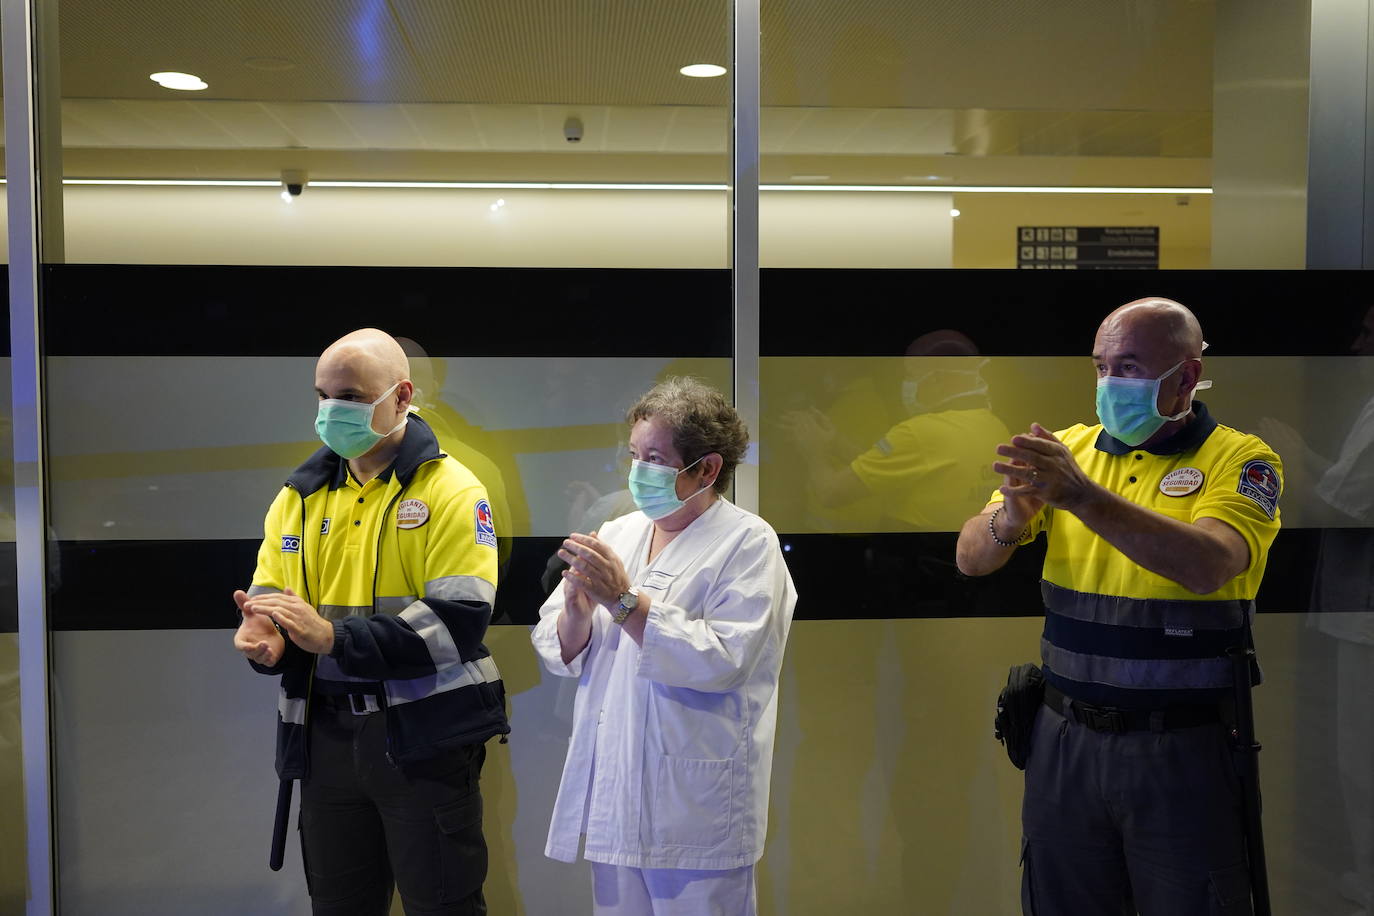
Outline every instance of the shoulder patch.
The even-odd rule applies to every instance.
[[[477,501],[474,510],[474,523],[476,543],[485,545],[493,548],[497,546],[492,513],[488,502],[485,498]]]
[[[297,535],[281,535],[281,551],[284,553],[299,553],[301,538]]]
[[[1257,459],[1246,462],[1242,469],[1238,486],[1238,492],[1256,502],[1272,520],[1274,516],[1281,490],[1279,475],[1273,465],[1266,461]]]
[[[1203,485],[1204,475],[1202,471],[1196,468],[1188,467],[1182,467],[1174,470],[1165,475],[1161,481],[1159,487],[1160,491],[1166,495],[1174,497],[1185,496],[1195,492]]]
[[[421,500],[414,498],[406,498],[399,503],[397,509],[397,527],[403,529],[413,529],[423,526],[428,520],[430,513],[428,506]]]

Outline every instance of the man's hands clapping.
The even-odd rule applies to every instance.
[[[233,596],[243,614],[243,622],[235,636],[235,646],[250,659],[264,665],[276,665],[284,651],[284,640],[273,625],[274,620],[298,647],[316,654],[328,654],[334,646],[335,636],[333,623],[320,616],[315,608],[288,588],[278,593],[269,593],[248,597],[243,591],[236,591]]]
[[[1083,472],[1068,449],[1048,430],[1034,422],[1029,434],[1015,435],[1009,444],[999,445],[996,453],[1012,460],[995,462],[992,467],[995,472],[1004,475],[1005,483],[999,489],[1006,499],[1009,524],[1025,524],[1044,505],[1073,510],[1092,496],[1097,487]]]

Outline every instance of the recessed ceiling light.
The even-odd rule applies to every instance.
[[[951,208],[949,212],[952,218],[957,218],[961,215],[961,211],[956,208]]]
[[[727,73],[726,68],[712,64],[693,64],[680,68],[680,72],[683,76],[702,78],[716,77]]]
[[[208,84],[196,75],[170,71],[150,74],[149,78],[165,88],[188,91],[202,90],[208,88]]]

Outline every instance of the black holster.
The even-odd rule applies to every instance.
[[[1010,667],[1006,685],[998,696],[994,729],[994,737],[1004,744],[1012,764],[1021,770],[1025,769],[1030,750],[1031,737],[1036,715],[1044,697],[1044,679],[1041,671],[1035,664],[1028,663]]]

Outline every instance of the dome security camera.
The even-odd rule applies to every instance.
[[[297,197],[301,195],[308,180],[307,173],[302,170],[284,170],[281,174],[281,181],[288,195],[292,197]]]

